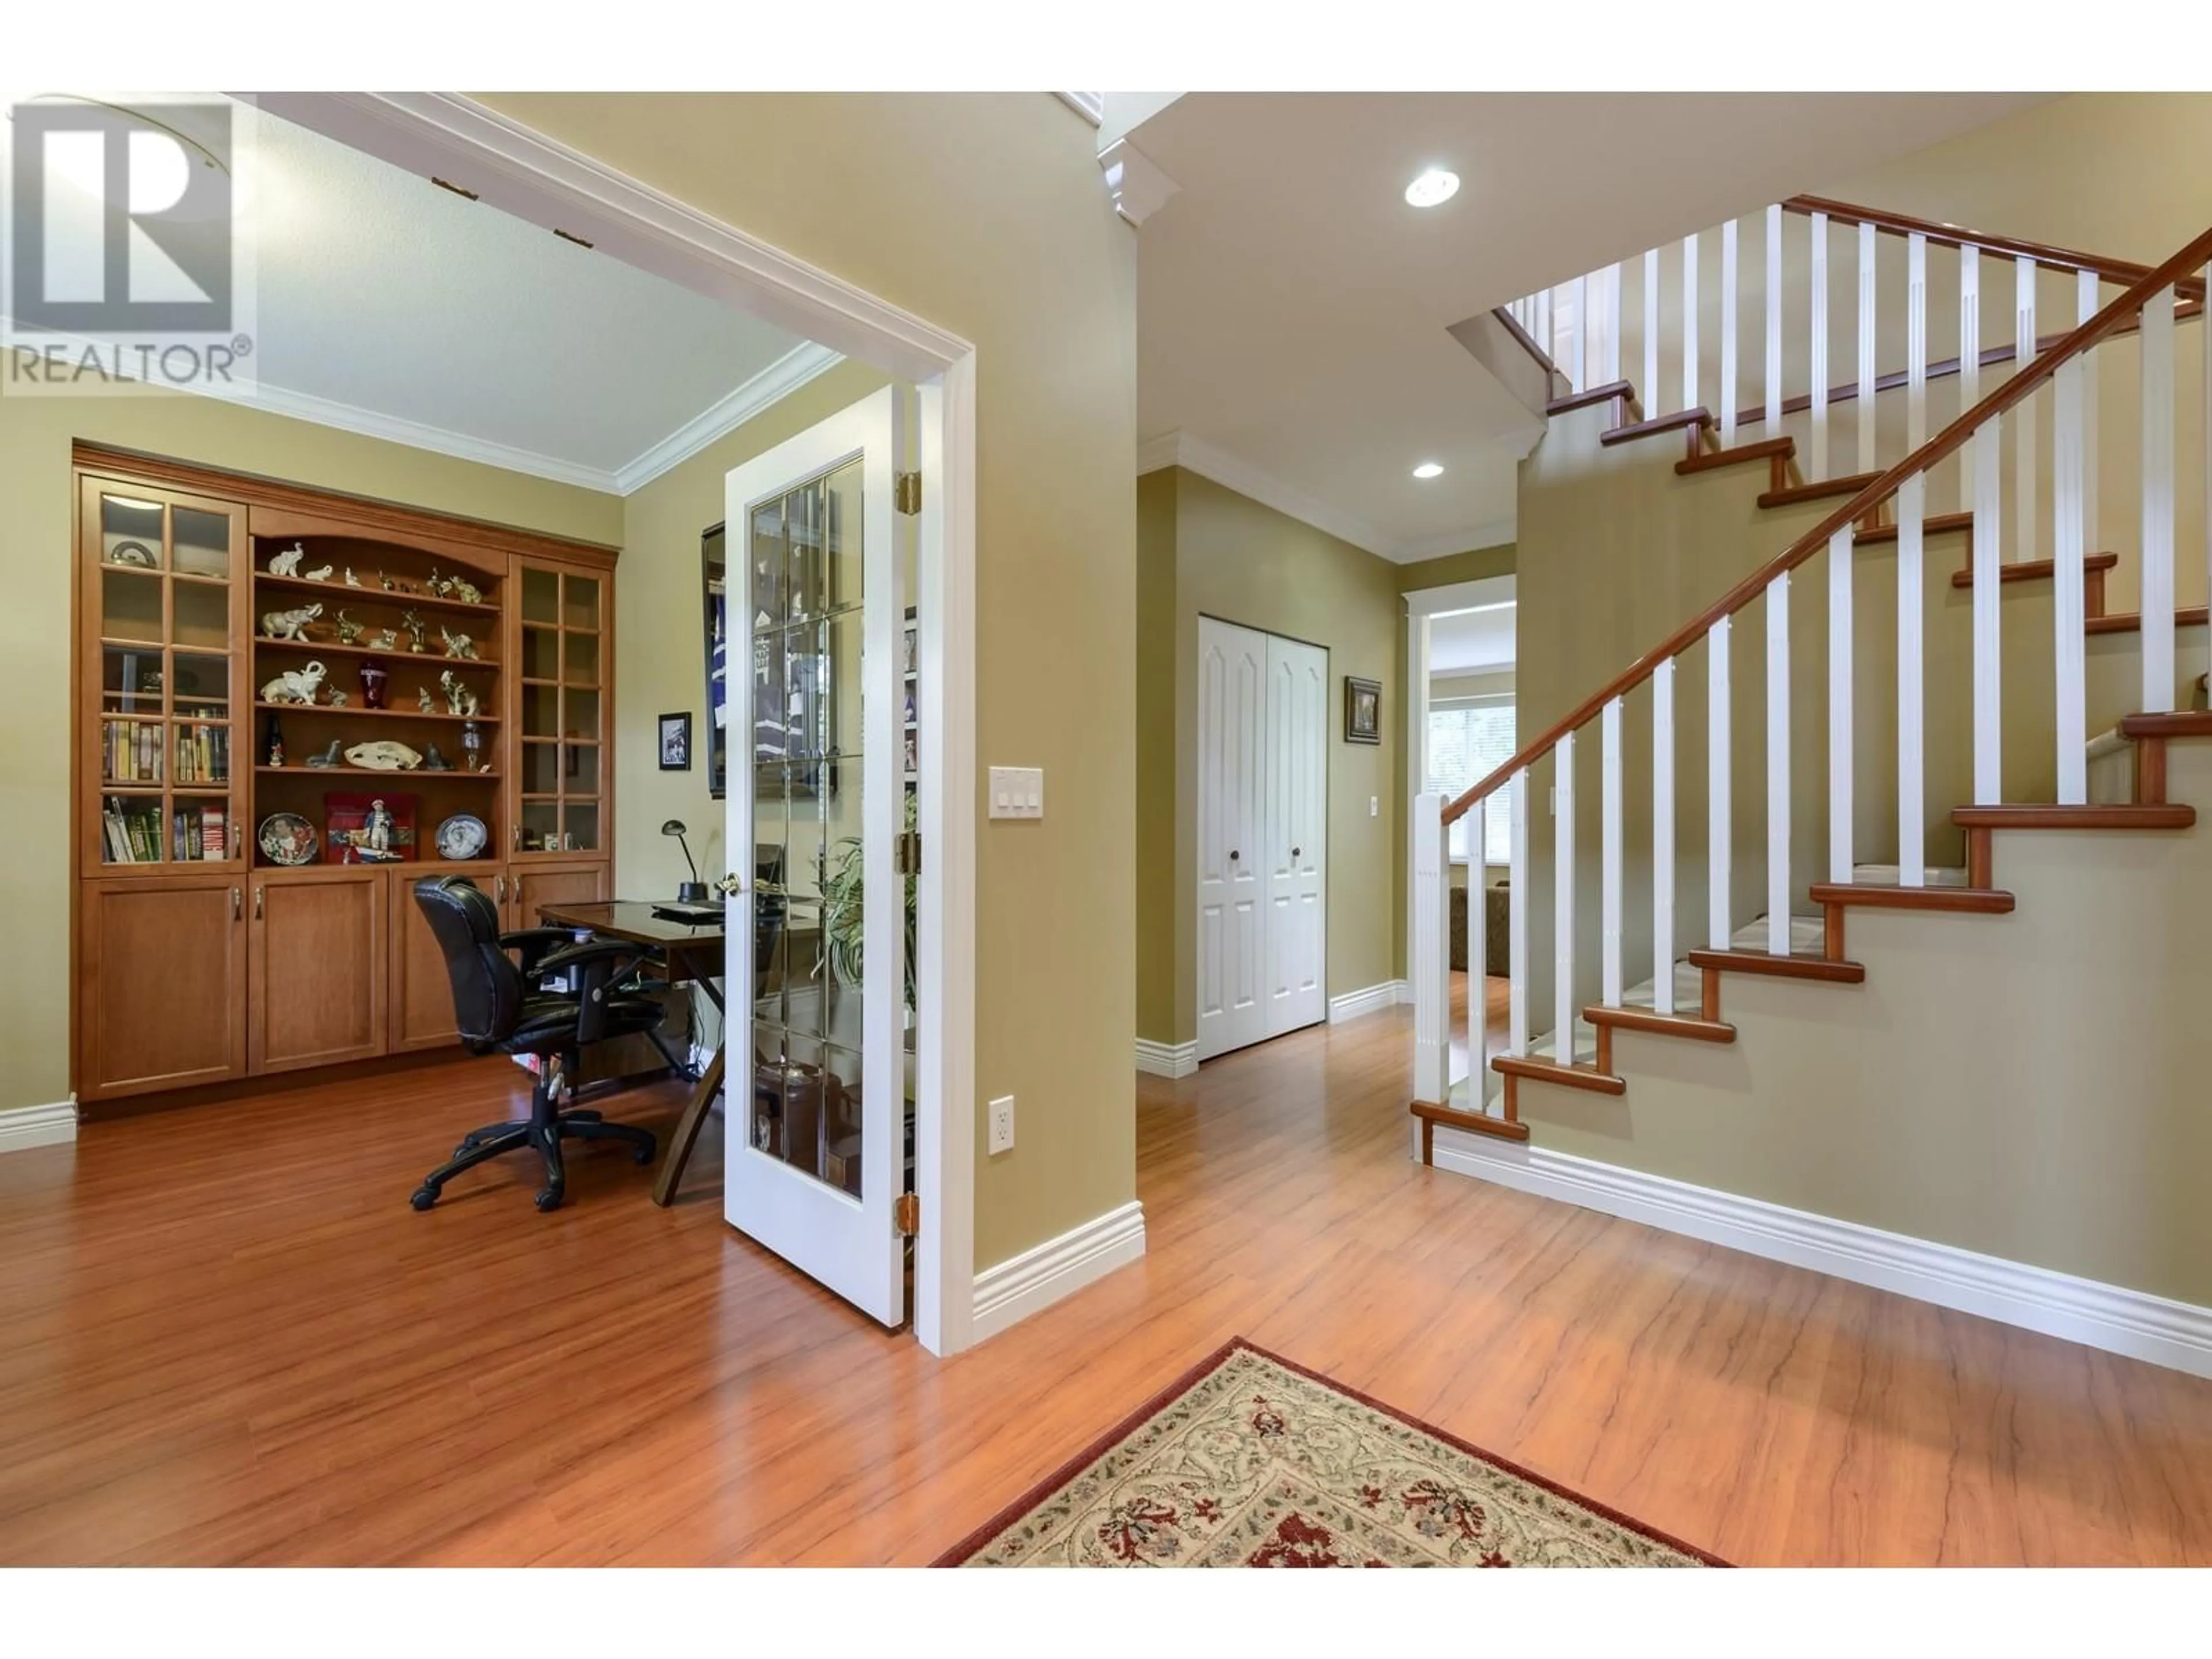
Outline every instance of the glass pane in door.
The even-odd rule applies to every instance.
[[[756,966],[754,1146],[805,1174],[853,1194],[861,1190],[858,1051],[861,1046],[863,884],[860,699],[862,647],[861,464],[856,460],[753,509],[750,519],[746,611],[751,623],[749,725],[753,733],[756,865],[752,893]]]

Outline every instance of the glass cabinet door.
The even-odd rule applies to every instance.
[[[528,854],[598,853],[605,848],[607,751],[603,715],[611,629],[606,628],[609,582],[603,574],[569,567],[526,563],[520,567],[516,615],[520,702],[517,745],[517,796],[513,848]]]
[[[233,757],[234,667],[246,595],[246,514],[242,507],[88,477],[81,501],[85,671],[98,677],[97,699],[88,699],[85,774],[96,792],[84,825],[94,862],[112,866],[230,864],[241,857],[240,793]]]

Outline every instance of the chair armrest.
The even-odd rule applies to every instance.
[[[526,978],[536,972],[543,957],[551,951],[576,942],[574,931],[563,928],[541,927],[501,933],[496,940],[501,949],[520,952],[521,971]]]
[[[577,972],[578,1024],[576,1039],[580,1045],[596,1042],[605,1035],[607,994],[610,987],[629,975],[638,964],[649,957],[649,952],[639,945],[615,940],[592,939],[555,951],[538,962],[533,972],[540,976]]]

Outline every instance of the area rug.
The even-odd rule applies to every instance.
[[[937,1565],[980,1566],[1694,1566],[1727,1564],[1238,1338],[1203,1361],[1042,1484],[946,1553]]]

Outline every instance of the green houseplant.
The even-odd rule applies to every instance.
[[[828,968],[840,984],[857,988],[863,983],[864,848],[860,836],[841,838],[822,882],[823,924]],[[918,883],[905,879],[905,969],[903,994],[907,1007],[915,1008]],[[910,790],[905,793],[903,826],[911,832],[916,824],[917,798]]]

